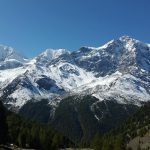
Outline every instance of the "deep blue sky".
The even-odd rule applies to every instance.
[[[112,39],[117,38],[123,35],[129,35],[135,38],[145,42],[150,43],[150,0],[0,0],[0,44],[2,44],[14,47],[18,51],[22,52],[24,54],[28,57],[32,57],[38,54],[47,48],[65,48],[69,50],[75,50],[82,46],[94,46],[96,47],[101,45]]]

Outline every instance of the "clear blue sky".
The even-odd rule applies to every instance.
[[[75,50],[82,46],[94,46],[96,47],[101,45],[112,39],[117,38],[123,35],[129,35],[135,38],[145,42],[150,43],[150,0],[0,0],[0,44],[2,44],[14,47],[18,51],[22,52],[24,54],[28,57],[32,57],[38,54],[47,48],[65,48],[69,50]]]

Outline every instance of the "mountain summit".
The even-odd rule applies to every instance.
[[[0,61],[2,62],[3,61],[7,61],[11,59],[18,60],[16,61],[24,62],[24,60],[25,58],[18,53],[11,47],[6,46],[2,45],[0,45]]]
[[[26,61],[25,57],[24,57],[18,53],[11,47],[6,46],[2,45],[0,45],[0,69],[2,70],[14,68],[18,67],[23,66],[23,65]]]
[[[55,59],[61,56],[62,55],[71,53],[65,49],[47,49],[36,58],[38,64],[40,61],[42,63],[43,61],[43,63],[51,61],[54,59]]]

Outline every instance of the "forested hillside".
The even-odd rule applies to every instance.
[[[55,149],[68,147],[72,145],[73,145],[73,143],[61,134],[48,125],[44,125],[29,121],[28,121],[13,113],[6,110],[0,101],[0,144],[3,144],[12,143],[21,147],[27,147],[46,150],[55,150]]]
[[[137,112],[130,117],[129,117],[125,123],[115,130],[111,131],[111,132],[104,135],[102,135],[99,133],[98,132],[92,142],[91,147],[92,147],[97,150],[121,150],[125,149],[132,150],[141,150],[141,149],[145,150],[149,150],[150,148],[150,107],[150,103],[146,103],[145,105],[140,108]]]
[[[103,134],[118,126],[126,119],[138,109],[138,107],[134,105],[123,104],[119,104],[114,100],[106,100],[101,102],[96,98],[92,96],[88,95],[87,96],[83,96],[73,95],[75,96],[70,96],[61,100],[58,107],[57,106],[54,113],[52,113],[52,109],[50,105],[49,106],[48,101],[44,100],[37,102],[29,102],[27,103],[20,109],[19,114],[28,119],[35,120],[39,122],[45,123],[49,124],[69,138],[77,144],[81,143],[88,146],[90,142],[96,133],[99,131]]]

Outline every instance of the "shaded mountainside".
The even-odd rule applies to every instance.
[[[132,150],[149,150],[150,148],[150,103],[146,103],[145,105],[140,108],[137,112],[130,116],[120,127],[115,130],[112,130],[111,132],[104,135],[102,135],[98,133],[97,134],[93,140],[91,146],[97,150],[109,150],[107,149],[116,150],[116,149],[121,150],[125,149]]]
[[[52,111],[52,109],[50,105],[48,104],[48,100],[44,99],[38,102],[36,102],[30,101],[23,106],[19,111],[19,114],[24,117],[31,120],[37,121],[43,123],[48,123],[50,119]]]
[[[21,115],[29,119],[33,119],[34,120],[51,124],[52,126],[61,132],[72,140],[77,143],[84,141],[88,142],[92,139],[96,132],[100,131],[101,133],[105,133],[121,124],[126,118],[138,109],[138,107],[134,105],[123,104],[119,104],[114,100],[99,101],[98,99],[92,96],[71,96],[64,99],[60,102],[58,107],[54,110],[52,108],[48,103],[49,102],[45,100],[38,102],[29,102],[22,107],[19,112],[20,114]]]
[[[72,145],[73,147],[73,143],[60,133],[53,128],[47,125],[45,125],[34,122],[29,121],[5,109],[1,102],[0,103],[0,144],[5,144],[12,143],[21,147],[33,148],[37,149],[48,150],[52,149],[55,150],[55,149],[68,147]]]
[[[130,146],[133,150],[140,149],[150,149],[150,103],[147,103],[136,112],[133,116],[129,118],[122,128],[120,129],[123,133],[125,136],[126,140],[128,144],[127,143],[128,149]]]

